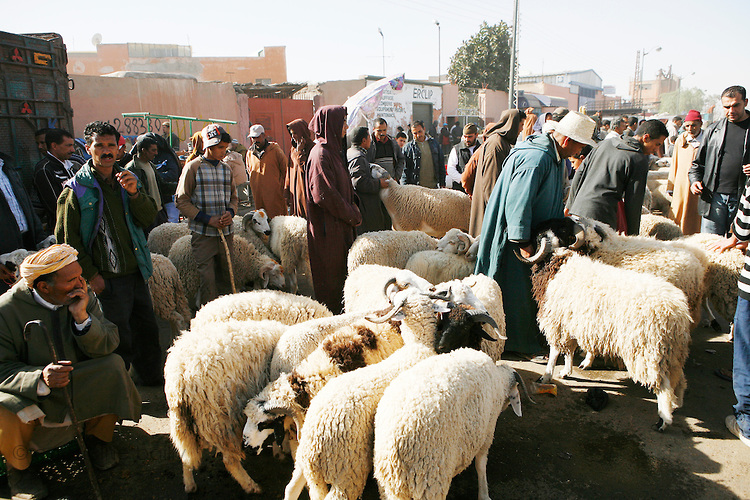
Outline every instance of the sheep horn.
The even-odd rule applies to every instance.
[[[575,222],[574,226],[576,229],[575,238],[575,242],[568,247],[574,250],[580,248],[584,244],[585,240],[585,234],[583,226]]]
[[[486,312],[474,309],[470,309],[466,311],[470,316],[473,322],[485,323],[489,325],[496,330],[498,330],[498,326],[494,319]],[[482,329],[483,334],[481,335],[486,339],[492,341],[498,340],[490,336]]]
[[[519,249],[514,249],[514,252],[518,259],[528,264],[534,264],[546,256],[546,254],[550,252],[550,243],[548,237],[543,237],[540,245],[538,250],[537,250],[536,254],[527,259],[522,256],[518,250]]]
[[[527,388],[523,379],[518,373],[517,371],[513,370],[514,376],[514,377],[516,381],[522,389],[523,392],[531,403],[536,404],[537,404],[535,400],[533,399],[532,398]]]
[[[371,314],[365,316],[365,319],[373,323],[384,323],[391,319],[399,310],[404,303],[400,303],[393,306],[390,310],[386,311],[382,311]],[[382,313],[385,313],[385,315],[381,316]]]
[[[248,227],[252,225],[253,215],[254,217],[254,212],[252,211],[244,215],[242,219],[242,225],[243,231],[248,232]]]

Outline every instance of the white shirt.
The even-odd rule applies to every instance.
[[[460,185],[461,183],[461,173],[459,173],[457,169],[458,161],[458,157],[455,148],[452,148],[448,158],[447,167],[447,173],[446,186],[451,188],[452,184],[450,181],[455,182]],[[479,144],[476,140],[473,146],[469,147],[471,154],[473,154]]]

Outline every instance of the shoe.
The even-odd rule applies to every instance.
[[[96,437],[88,434],[85,438],[86,446],[88,450],[89,456],[94,467],[99,470],[104,471],[112,468],[119,463],[119,456],[113,444],[105,442]]]
[[[725,424],[728,430],[733,434],[739,438],[746,446],[750,447],[750,438],[744,436],[741,431],[734,415],[728,415],[725,420]]]
[[[731,369],[721,368],[719,368],[714,371],[715,375],[720,378],[726,381],[731,382],[733,381],[733,373]]]
[[[41,499],[47,497],[48,491],[43,481],[38,474],[27,469],[23,470],[18,470],[8,466],[7,469],[8,481],[10,488],[11,496],[13,500],[32,500]]]

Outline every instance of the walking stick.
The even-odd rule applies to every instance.
[[[230,253],[226,239],[222,229],[218,229],[221,240],[223,244],[228,264],[228,269],[229,269],[231,289],[233,294],[237,292],[234,279],[233,266]]]
[[[66,403],[75,429],[76,439],[83,456],[86,470],[97,500],[102,500],[101,493],[99,487],[82,433],[79,427],[79,423],[72,403],[69,386],[62,387]],[[24,340],[28,342],[29,334],[29,325],[38,325],[42,329],[49,347],[54,363],[59,365],[59,357],[52,338],[45,324],[40,320],[34,320],[26,323],[24,327],[23,334]]]

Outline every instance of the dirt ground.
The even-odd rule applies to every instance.
[[[731,384],[714,376],[714,369],[731,366],[732,345],[725,336],[703,327],[694,332],[691,354],[686,366],[688,385],[684,407],[675,412],[675,423],[662,434],[651,429],[657,418],[655,396],[628,380],[624,372],[611,370],[581,371],[575,368],[572,380],[557,380],[558,396],[536,395],[536,406],[524,400],[523,417],[518,419],[510,409],[500,415],[488,464],[489,492],[494,499],[560,498],[569,499],[600,498],[621,499],[703,499],[750,498],[750,450],[724,428],[724,420],[734,402]],[[188,497],[183,490],[180,461],[169,440],[164,392],[156,388],[141,388],[144,415],[138,424],[127,421],[116,429],[115,443],[120,455],[120,464],[110,471],[97,473],[105,499],[179,499]],[[206,452],[203,466],[195,475],[199,490],[190,499],[247,498],[281,499],[292,469],[291,459],[279,462],[268,452],[245,459],[245,467],[265,491],[260,495],[246,495],[224,469],[220,458]],[[93,496],[79,455],[72,453],[39,467],[48,484],[52,498],[87,499]],[[477,498],[477,478],[472,466],[454,479],[449,497],[454,500]],[[602,387],[610,396],[608,407],[596,413],[583,402],[588,387]],[[510,362],[530,385],[543,371],[544,367],[530,362]],[[377,486],[371,478],[363,499],[377,499]],[[0,479],[0,497],[8,499],[9,491],[5,479]]]

